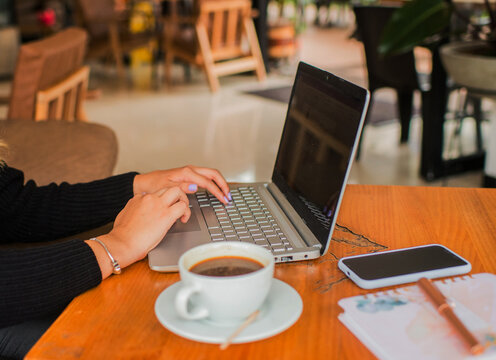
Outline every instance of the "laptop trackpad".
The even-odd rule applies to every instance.
[[[177,233],[196,231],[200,231],[200,225],[197,218],[192,210],[192,214],[190,218],[187,223],[182,223],[179,218],[168,232],[168,234]]]
[[[196,207],[191,207],[192,215],[185,225],[179,220],[173,225],[159,245],[148,254],[150,268],[157,271],[178,271],[177,265],[179,257],[186,251],[198,245],[210,242],[210,237],[207,230],[203,227],[203,231],[200,221],[204,221],[200,210]]]

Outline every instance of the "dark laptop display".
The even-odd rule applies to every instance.
[[[272,182],[276,184],[325,249],[341,191],[347,171],[358,130],[366,98],[363,90],[338,78],[330,78],[328,74],[307,64],[299,64],[306,67],[296,78],[272,178]],[[322,80],[323,75],[327,81]]]

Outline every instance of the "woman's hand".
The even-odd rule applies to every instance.
[[[133,186],[134,194],[152,193],[165,188],[176,186],[180,187],[183,192],[188,193],[193,193],[197,191],[198,187],[204,188],[214,195],[222,202],[226,204],[231,198],[227,182],[218,170],[188,165],[181,168],[166,170],[160,170],[138,175],[135,177]]]
[[[187,195],[178,187],[167,188],[154,193],[139,194],[130,199],[124,208],[117,216],[112,230],[109,234],[100,236],[99,239],[104,242],[113,256],[122,268],[142,259],[160,242],[178,218],[184,223],[187,222],[191,214]],[[100,244],[93,241],[86,241],[95,253],[101,269],[103,278],[105,278],[111,274],[112,268],[110,261]]]

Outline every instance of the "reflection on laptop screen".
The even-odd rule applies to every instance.
[[[299,71],[293,89],[293,94],[290,104],[272,179],[320,242],[325,246],[329,235],[331,225],[345,177],[359,126],[364,104],[363,97],[353,95],[353,91],[347,91],[346,83],[334,77],[327,81],[325,77],[319,79],[324,72],[314,74],[307,71]]]

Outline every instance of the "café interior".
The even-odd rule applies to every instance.
[[[70,308],[52,332],[28,354],[28,359],[57,358],[125,358],[179,358],[182,350],[191,358],[266,358],[264,354],[279,358],[363,358],[381,357],[378,351],[369,352],[337,319],[337,301],[342,297],[365,293],[350,282],[339,295],[330,295],[347,277],[338,277],[337,260],[343,256],[434,242],[444,243],[471,262],[474,270],[496,271],[489,260],[480,260],[475,249],[496,247],[494,234],[484,244],[464,245],[461,238],[450,243],[443,234],[453,227],[466,236],[471,230],[448,220],[461,206],[448,209],[438,203],[458,197],[463,201],[473,192],[486,204],[483,210],[470,208],[472,219],[483,213],[495,223],[496,208],[491,203],[492,187],[496,187],[496,145],[490,143],[494,138],[494,90],[474,88],[461,83],[439,55],[441,46],[453,42],[453,35],[442,32],[400,54],[379,54],[381,33],[393,14],[410,1],[351,0],[0,0],[0,137],[8,143],[7,165],[21,169],[40,185],[65,181],[72,183],[85,182],[132,171],[141,173],[191,164],[218,169],[229,183],[270,181],[287,112],[289,97],[299,62],[307,63],[372,91],[371,102],[347,183],[352,190],[343,200],[341,217],[352,219],[335,230],[342,239],[336,251],[308,265],[276,265],[275,275],[302,292],[304,311],[300,323],[273,338],[230,347],[231,355],[215,352],[213,346],[185,339],[156,324],[153,332],[141,325],[129,336],[112,326],[109,338],[123,337],[128,342],[115,353],[109,352],[112,344],[93,337],[90,324],[83,325],[82,315],[92,305]],[[143,283],[154,287],[153,297],[179,277],[162,277],[141,264],[132,281],[144,277]],[[489,18],[482,1],[460,1],[460,12],[482,27]],[[333,317],[332,324],[323,326],[317,315],[304,313],[315,295],[303,295],[312,291],[327,300],[314,300],[322,313]],[[367,214],[356,208],[362,198],[372,217],[387,214],[398,225],[381,225],[390,230],[383,232],[378,220],[362,220]],[[113,292],[122,297],[122,289],[113,276],[103,294],[107,305]],[[417,222],[411,221],[414,206],[432,206]],[[472,237],[486,238],[494,227],[489,220]],[[394,200],[411,210],[381,211]],[[296,346],[305,331],[316,334],[306,345]],[[434,215],[445,218],[439,228],[426,224]],[[403,220],[409,241],[390,240],[401,232]],[[148,351],[129,344],[131,335],[148,346]],[[115,309],[106,314],[108,323],[123,313]],[[322,330],[338,333],[327,344]],[[214,12],[226,14],[226,21],[219,25]],[[83,329],[80,333],[68,330],[72,322]],[[96,315],[90,318],[99,331],[109,330],[101,324],[95,325]],[[365,221],[376,221],[367,233]],[[275,345],[289,349],[277,355]],[[151,342],[156,341],[165,348],[159,351]],[[429,230],[440,239],[428,240]],[[402,190],[416,193],[400,198]],[[496,83],[489,75],[484,75],[487,83]],[[120,326],[133,326],[119,318]],[[228,15],[239,4],[238,14]],[[353,221],[365,224],[353,229]],[[94,305],[100,317],[105,312]],[[469,43],[469,36],[457,38]],[[333,269],[319,269],[332,263]],[[415,231],[422,240],[413,239]]]
[[[166,46],[163,34],[166,30],[170,9],[163,10],[164,16],[151,19],[138,10],[134,13],[135,28],[146,32],[145,43],[134,49],[122,40],[119,62],[114,61],[110,42],[101,39],[93,40],[90,33],[99,27],[105,27],[98,18],[91,23],[91,13],[82,15],[78,1],[55,1],[58,5],[42,5],[42,1],[4,1],[1,43],[2,63],[0,89],[3,101],[0,111],[0,118],[31,116],[8,113],[10,93],[16,80],[14,73],[17,55],[20,47],[79,24],[88,34],[88,44],[81,64],[89,67],[89,90],[82,106],[88,122],[104,125],[116,134],[118,146],[114,168],[105,175],[133,171],[144,172],[159,168],[169,168],[192,164],[218,168],[230,182],[266,181],[270,178],[286,113],[289,93],[299,61],[304,61],[364,87],[368,86],[366,54],[359,38],[353,8],[347,1],[330,2],[327,7],[310,1],[298,2],[296,7],[291,1],[269,2],[263,17],[272,28],[264,26],[261,46],[267,77],[259,82],[255,71],[241,72],[219,78],[219,87],[214,93],[202,68],[176,58],[170,69],[170,81],[166,80],[164,54]],[[466,169],[445,174],[441,171],[431,177],[421,168],[421,158],[435,155],[422,154],[421,90],[413,91],[413,104],[408,141],[400,140],[402,127],[399,120],[397,95],[394,88],[381,85],[374,93],[367,125],[362,135],[360,158],[354,161],[349,183],[374,184],[478,187],[484,185],[484,166],[480,159]],[[483,122],[474,121],[473,114],[464,114],[465,89],[459,87],[451,91],[441,134],[434,141],[442,144],[442,159],[447,161],[487,150],[492,106],[490,98],[481,98]],[[415,68],[420,76],[431,71],[431,52],[422,47],[415,47]],[[478,127],[482,129],[482,151],[478,147],[476,140]],[[297,21],[297,30],[274,24],[290,24]],[[142,3],[145,12],[159,10]],[[127,4],[118,2],[116,13]]]

